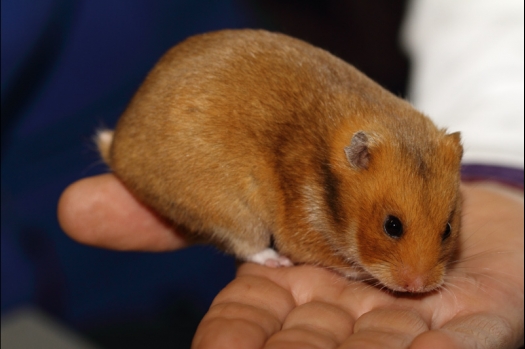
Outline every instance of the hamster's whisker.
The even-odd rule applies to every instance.
[[[477,280],[480,278],[485,278],[490,280],[508,287],[519,287],[519,282],[513,282],[509,281],[506,277],[513,276],[513,274],[504,272],[497,270],[489,268],[483,268],[487,272],[482,272],[468,271],[468,267],[464,269],[467,269],[466,273],[472,276],[469,278],[465,276],[449,276],[455,278],[467,278],[471,280],[475,279]],[[498,275],[490,275],[490,273],[495,274],[500,274]],[[489,286],[488,284],[482,284],[485,286]],[[502,278],[498,278],[497,276],[502,276]],[[477,281],[480,282],[482,281]]]
[[[457,295],[451,288],[456,288],[460,290],[461,292],[461,288],[454,284],[446,281],[442,287],[441,288],[442,291],[446,291],[454,300],[455,308],[458,308],[459,304],[459,303]]]
[[[495,250],[487,250],[465,257],[461,258],[454,262],[460,263],[459,262],[475,260],[475,259],[484,257],[492,255],[511,254],[516,254],[520,252],[515,251]]]

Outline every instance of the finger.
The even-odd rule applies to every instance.
[[[269,268],[251,263],[245,263],[239,267],[237,273],[239,276],[246,275],[253,275],[270,279],[274,282],[290,292],[293,296],[296,304],[300,305],[315,300],[339,301],[342,298],[349,299],[341,296],[347,289],[354,290],[348,286],[353,282],[328,269],[309,265],[303,265],[281,268]]]
[[[472,239],[472,233],[468,234],[462,233],[463,239],[467,239],[463,244],[467,244],[469,255],[473,255],[490,250],[506,249],[510,246],[523,246],[523,228],[524,222],[523,207],[523,194],[519,195],[515,191],[492,184],[483,182],[475,184],[463,184],[462,189],[464,204],[464,210],[462,214],[462,228],[463,232],[475,232],[477,237],[475,244],[469,243],[468,239]]]
[[[262,348],[267,339],[280,329],[286,316],[295,305],[293,298],[290,293],[267,278],[247,275],[238,277],[219,293],[209,310],[201,322],[194,337],[192,348],[198,349],[213,348]]]
[[[63,192],[58,204],[58,219],[63,230],[72,238],[80,243],[119,250],[165,251],[179,248],[185,245],[184,239],[141,203],[137,201],[116,177],[110,173],[83,179],[72,184]]]
[[[448,323],[439,330],[430,331],[422,334],[415,338],[410,348],[413,349],[428,348],[430,344],[432,348],[441,349],[467,349],[472,348],[481,349],[485,348],[514,349],[523,344],[523,338],[519,335],[520,331],[512,329],[508,322],[502,318],[491,314],[473,314],[454,319]]]
[[[350,349],[355,348],[379,348],[383,349],[392,348],[407,348],[416,336],[428,330],[427,322],[423,319],[419,313],[411,309],[374,309],[358,318],[354,326],[354,333],[342,344],[340,348]]]
[[[281,331],[272,336],[268,341],[265,348],[287,348],[291,349],[296,348],[314,348],[325,349],[336,348],[351,334],[354,321],[351,315],[346,312],[339,307],[328,303],[313,301],[299,306],[293,309],[286,318]]]

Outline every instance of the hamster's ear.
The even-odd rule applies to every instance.
[[[369,138],[366,133],[362,131],[358,131],[352,137],[350,145],[346,146],[344,149],[347,159],[352,167],[359,169],[367,169],[369,164],[370,158],[369,142]]]
[[[463,155],[463,147],[461,143],[461,136],[460,132],[453,132],[455,133],[447,134],[446,137],[452,144],[456,149],[457,154],[459,157],[461,159]]]

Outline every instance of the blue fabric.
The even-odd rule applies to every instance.
[[[461,169],[462,175],[462,180],[467,181],[486,180],[499,182],[522,189],[524,188],[524,170],[519,168],[504,167],[500,166],[477,164],[464,164]]]
[[[2,257],[2,314],[24,304],[36,304],[77,327],[90,326],[101,321],[151,313],[163,308],[167,302],[178,297],[192,300],[204,310],[216,294],[234,275],[234,260],[208,247],[193,247],[187,250],[158,254],[116,252],[88,247],[73,242],[59,228],[56,217],[56,205],[60,194],[67,185],[80,178],[105,171],[90,142],[94,129],[102,125],[112,126],[151,67],[168,48],[190,35],[223,28],[253,27],[250,17],[240,9],[233,0],[158,0],[154,1],[132,0],[1,0],[1,30],[2,162],[1,174],[2,222],[1,229]]]

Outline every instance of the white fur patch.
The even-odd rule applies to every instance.
[[[104,129],[106,130],[101,130],[97,131],[96,137],[98,142],[103,145],[107,145],[111,144],[113,137],[113,131]]]
[[[289,259],[285,257],[280,255],[274,250],[269,248],[263,250],[248,257],[247,261],[271,267],[286,267],[294,265]]]

